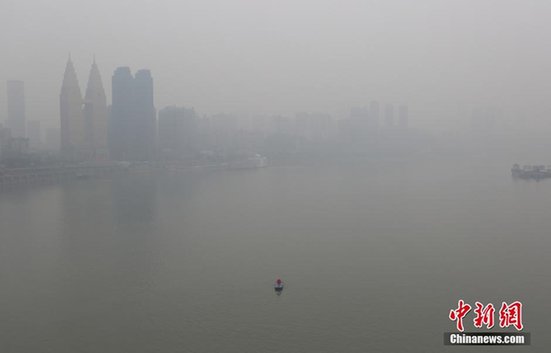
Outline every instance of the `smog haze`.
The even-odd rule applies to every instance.
[[[2,0],[0,4],[0,40],[3,50],[0,80],[18,79],[26,82],[27,119],[43,121],[45,125],[57,126],[59,118],[58,96],[67,56],[71,53],[80,83],[84,85],[94,54],[102,75],[107,95],[110,102],[110,77],[117,66],[129,66],[133,70],[149,68],[155,79],[155,102],[158,109],[168,105],[192,105],[201,115],[222,112],[237,114],[293,114],[298,111],[324,111],[339,117],[346,114],[351,107],[375,100],[409,104],[411,120],[419,127],[440,130],[467,128],[470,123],[472,109],[500,109],[503,123],[536,129],[549,128],[551,84],[551,49],[547,44],[551,29],[551,3],[542,1],[476,0],[458,1],[318,1],[298,0],[260,1],[234,0],[148,1],[142,0],[96,1],[42,0],[26,1]],[[0,104],[5,105],[5,85],[0,85]],[[0,121],[6,119],[5,109],[0,109]]]

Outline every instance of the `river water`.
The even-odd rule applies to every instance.
[[[447,318],[450,309],[457,307],[457,301],[492,303],[499,308],[502,302],[522,301],[525,331],[532,333],[532,345],[521,350],[528,352],[548,352],[551,346],[548,324],[551,312],[551,181],[532,182],[511,180],[508,163],[483,161],[445,163],[379,162],[275,165],[261,170],[132,174],[112,179],[83,180],[62,184],[0,190],[0,352],[102,352],[305,352],[498,352],[500,347],[463,348],[443,346],[443,332],[455,331],[455,324]],[[275,295],[271,285],[278,275],[288,284],[280,297]],[[466,331],[473,331],[472,314],[465,319]]]

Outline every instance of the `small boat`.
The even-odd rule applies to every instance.
[[[275,292],[279,294],[283,291],[284,285],[281,279],[279,277],[274,284],[274,288]]]
[[[551,166],[538,165],[534,166],[526,165],[521,168],[518,164],[514,164],[511,170],[512,177],[522,179],[530,179],[539,180],[547,178],[551,178]]]

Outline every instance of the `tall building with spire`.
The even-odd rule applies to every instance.
[[[90,70],[88,82],[85,94],[83,110],[84,120],[84,147],[88,159],[97,160],[104,160],[108,159],[107,125],[108,113],[105,93],[102,82],[100,73],[94,57],[94,60]]]
[[[70,57],[69,58],[65,70],[63,81],[60,94],[60,143],[61,154],[67,159],[74,160],[83,159],[85,154],[84,119],[82,107],[83,101],[78,81],[74,67]]]

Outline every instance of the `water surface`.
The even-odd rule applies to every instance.
[[[461,351],[494,352],[500,348],[443,347],[442,332],[455,330],[447,315],[460,297],[472,304],[477,300],[499,306],[502,301],[523,301],[525,330],[532,333],[532,346],[522,348],[528,352],[547,352],[551,344],[547,326],[550,314],[551,182],[513,181],[508,172],[509,164],[468,162],[445,163],[378,162],[277,166],[255,171],[185,172],[156,175],[144,173],[113,179],[87,180],[64,184],[0,190],[0,352],[133,352],[444,352]],[[288,283],[281,297],[273,294],[272,281],[279,275]]]

